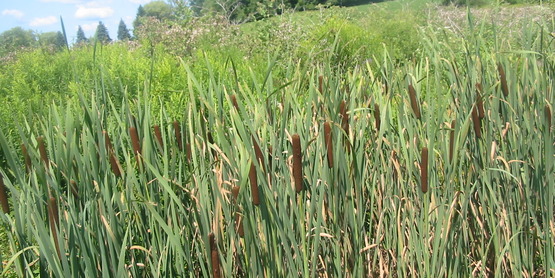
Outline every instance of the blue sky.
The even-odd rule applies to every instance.
[[[152,0],[98,0],[94,1],[78,0],[0,0],[0,33],[17,26],[39,32],[61,31],[60,15],[62,17],[70,43],[75,40],[77,29],[79,25],[82,27],[87,37],[94,35],[98,22],[102,21],[108,28],[110,36],[114,40],[117,36],[117,30],[120,19],[123,19],[130,30],[139,5],[144,5]]]

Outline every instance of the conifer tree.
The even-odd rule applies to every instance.
[[[118,29],[117,39],[121,41],[127,40],[131,40],[131,36],[129,31],[126,25],[122,19],[121,19],[119,24]]]
[[[87,43],[88,41],[81,26],[78,26],[77,36],[76,40],[76,44]]]
[[[109,35],[107,27],[100,21],[97,27],[95,35],[95,38],[102,43],[110,43],[112,40]]]

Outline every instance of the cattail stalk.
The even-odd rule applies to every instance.
[[[256,167],[254,163],[255,162],[251,162],[249,174],[249,178],[251,189],[252,198],[252,202],[253,204],[258,206],[260,204],[259,195],[258,185]]]
[[[45,164],[47,169],[48,167],[49,169],[49,161],[47,153],[46,148],[44,141],[44,137],[43,136],[39,136],[38,138],[37,136],[38,147],[39,145],[39,150],[41,158]]]
[[[292,137],[293,160],[293,174],[296,192],[299,193],[303,188],[303,182],[302,159],[302,154],[301,150],[300,137],[298,134],[293,134]]]
[[[478,116],[480,120],[484,118],[485,117],[485,113],[483,104],[482,93],[482,87],[481,83],[476,83],[476,89],[477,97],[476,102],[478,109]]]
[[[421,119],[421,114],[419,105],[417,100],[416,93],[416,92],[412,84],[409,84],[408,89],[411,105],[413,111],[417,119]]]
[[[454,146],[455,136],[455,128],[456,120],[453,120],[451,123],[451,128],[449,142],[449,160],[452,161],[453,157]]]
[[[30,172],[32,166],[31,159],[29,155],[26,147],[25,144],[22,143],[21,146],[22,154],[23,154],[26,167],[27,172]]]
[[[498,70],[500,78],[501,88],[502,92],[505,97],[508,97],[509,92],[508,87],[506,76],[503,66],[500,64],[502,63],[498,63]]]
[[[378,104],[374,104],[374,108],[373,115],[374,113],[375,123],[376,131],[379,132],[381,126],[380,111]]]
[[[239,186],[234,186],[232,189],[232,194],[234,203],[236,206],[235,219],[235,223],[237,232],[240,237],[244,237],[244,231],[240,209],[238,203],[238,198],[239,190],[240,190]]]
[[[474,130],[477,137],[477,138],[481,138],[481,125],[476,106],[474,106],[472,110],[472,118]]]
[[[545,117],[547,121],[546,120],[547,126],[547,131],[550,132],[552,123],[552,115],[550,106],[547,104],[546,103],[544,110]]]
[[[182,140],[181,131],[180,125],[178,121],[174,121],[173,124],[174,129],[175,133],[175,135],[179,150],[181,151],[183,148],[183,144]]]
[[[51,232],[53,237],[56,250],[58,254],[58,256],[61,260],[61,254],[59,246],[57,231],[57,229],[59,226],[59,214],[58,210],[57,201],[55,197],[51,196],[49,197],[48,208],[48,213]]]
[[[324,125],[324,139],[327,151],[327,156],[328,166],[329,168],[333,168],[334,163],[333,150],[332,135],[332,131],[330,122],[325,122]]]
[[[423,147],[421,151],[421,162],[420,166],[421,170],[421,189],[423,193],[427,193],[428,189],[428,149],[427,147]]]
[[[132,144],[133,150],[136,156],[137,163],[140,164],[141,164],[141,158],[140,160],[141,151],[141,147],[137,131],[135,127],[130,127],[129,130],[130,135]]]
[[[220,264],[219,257],[216,244],[215,241],[215,237],[213,233],[210,233],[209,236],[211,260],[213,277],[215,278],[219,278],[221,277],[220,268]]]
[[[159,125],[155,125],[153,126],[155,137],[156,139],[162,149],[164,148],[164,146],[161,133],[160,127]]]
[[[10,211],[9,203],[7,193],[7,191],[4,183],[3,176],[0,172],[0,202],[2,209],[2,211],[6,214],[8,214]]]

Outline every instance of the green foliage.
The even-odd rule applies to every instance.
[[[38,42],[42,47],[51,48],[56,51],[59,51],[64,49],[66,45],[65,39],[62,33],[63,32],[57,31],[59,32],[51,32],[43,33],[39,34],[38,38]]]
[[[83,44],[88,42],[88,40],[85,35],[83,30],[80,25],[78,28],[75,44]]]
[[[25,30],[20,27],[15,27],[0,34],[0,56],[2,56],[15,51],[30,47],[35,45],[36,41],[36,36],[34,32],[30,30]]]
[[[121,41],[130,40],[131,40],[131,36],[129,31],[124,21],[121,19],[119,24],[118,26],[118,30],[117,39]]]
[[[100,42],[106,44],[106,43],[110,43],[112,40],[109,35],[109,33],[107,27],[100,21],[97,27],[95,34],[95,39]]]

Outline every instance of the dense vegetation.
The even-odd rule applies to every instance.
[[[301,13],[282,12],[267,20],[237,25],[226,16],[182,17],[187,24],[177,24],[176,2],[169,1],[173,17],[138,16],[133,35],[109,44],[87,39],[63,51],[41,47],[12,52],[0,63],[0,118],[4,123],[0,135],[0,184],[1,222],[7,239],[2,254],[4,275],[72,277],[82,275],[96,277],[105,275],[166,277],[297,276],[468,277],[555,276],[554,197],[555,179],[553,121],[555,66],[553,9],[549,6],[468,10],[451,7],[425,7],[419,2],[392,2],[348,8],[337,7]],[[165,10],[146,6],[139,16]]]

